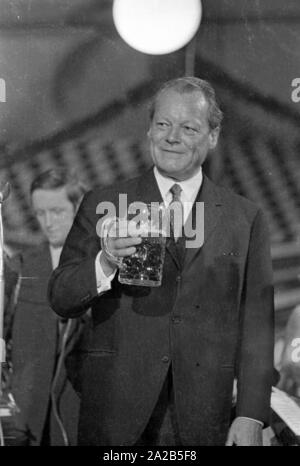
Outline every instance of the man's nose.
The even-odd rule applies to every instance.
[[[171,126],[167,134],[167,138],[166,138],[169,143],[176,143],[180,142],[180,130],[179,128],[175,126]]]
[[[50,212],[46,212],[45,215],[45,224],[47,228],[52,227],[54,223],[54,217],[52,213]]]

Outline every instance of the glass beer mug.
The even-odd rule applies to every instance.
[[[148,204],[137,202],[130,205],[128,209],[127,218],[120,218],[116,217],[107,219],[103,222],[101,236],[101,247],[115,264],[119,266],[119,274],[118,279],[120,283],[125,284],[132,285],[156,287],[161,285],[165,253],[165,249],[167,232],[166,209],[163,204],[156,203]],[[136,252],[130,256],[119,258],[112,255],[108,246],[108,239],[111,237],[128,237],[137,235],[142,237],[142,242],[136,246]]]

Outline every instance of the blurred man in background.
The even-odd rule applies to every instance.
[[[20,411],[16,418],[16,430],[26,433],[29,445],[72,445],[76,443],[77,420],[79,404],[79,398],[66,378],[64,366],[64,356],[72,344],[76,323],[58,318],[52,311],[47,301],[47,283],[52,270],[57,267],[62,249],[82,197],[86,190],[76,174],[68,173],[63,167],[46,171],[37,177],[32,183],[30,191],[33,210],[46,240],[43,244],[26,250],[22,258],[20,287],[13,322],[12,339],[13,343],[12,356],[13,366],[12,391]]]

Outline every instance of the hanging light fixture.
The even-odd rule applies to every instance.
[[[116,29],[125,42],[133,48],[143,53],[157,55],[167,54],[178,50],[190,42],[196,33],[201,21],[202,13],[202,6],[200,0],[114,0],[113,5],[113,17]]]

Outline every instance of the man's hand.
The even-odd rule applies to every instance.
[[[113,255],[116,259],[120,259],[124,257],[132,255],[136,252],[136,246],[142,242],[142,238],[137,236],[132,236],[128,237],[117,238],[109,237],[107,241],[107,246],[109,253]],[[100,261],[102,269],[106,276],[111,275],[117,267],[116,263],[112,261],[112,260],[105,250],[102,250],[102,254],[100,256]]]
[[[228,437],[227,436],[226,446],[230,446],[234,445],[239,446],[262,446],[262,425],[254,420],[246,418],[241,417],[237,417],[233,422],[229,430]]]

